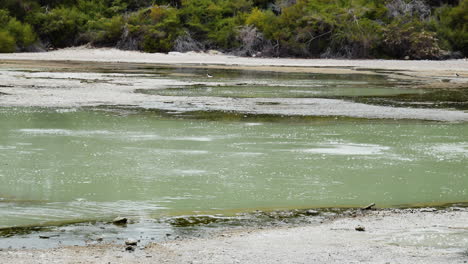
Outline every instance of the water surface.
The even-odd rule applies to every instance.
[[[468,180],[466,167],[468,156],[467,125],[446,123],[318,119],[301,122],[230,121],[214,121],[167,118],[148,112],[127,114],[107,111],[16,108],[2,108],[0,112],[0,200],[0,227],[39,224],[44,222],[80,219],[103,219],[121,214],[149,218],[173,215],[206,213],[211,214],[228,214],[234,211],[250,211],[260,208],[289,208],[361,206],[374,201],[380,206],[396,206],[400,204],[467,201]]]

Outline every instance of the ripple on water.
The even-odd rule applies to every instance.
[[[57,129],[19,129],[18,132],[25,133],[31,135],[52,135],[73,136],[81,136],[100,135],[109,135],[114,134],[114,132],[106,130],[79,130]]]
[[[374,155],[383,154],[385,151],[390,149],[390,147],[372,144],[367,144],[345,143],[329,143],[325,144],[321,144],[317,145],[318,146],[314,148],[300,149],[296,149],[292,151],[315,154],[341,155]]]
[[[188,169],[176,169],[172,171],[172,172],[179,175],[188,176],[192,176],[201,175],[207,173],[207,171],[206,170]]]
[[[0,150],[11,150],[16,149],[16,146],[4,146],[0,145]]]
[[[175,141],[190,141],[205,142],[209,142],[214,140],[214,138],[213,137],[201,136],[179,136],[169,137],[156,134],[131,134],[129,135],[124,135],[125,139],[127,139],[135,141],[156,140]]]
[[[437,144],[433,146],[428,147],[429,152],[432,156],[436,156],[440,159],[448,159],[463,158],[467,158],[468,156],[468,143],[466,142],[461,142],[461,143],[439,144]]]

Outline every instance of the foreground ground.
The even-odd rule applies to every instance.
[[[132,252],[126,251],[123,242],[119,245],[91,245],[84,247],[68,247],[44,250],[12,250],[4,249],[0,251],[0,263],[467,263],[468,259],[468,209],[455,207],[439,211],[428,209],[389,210],[368,212],[362,215],[353,215],[318,225],[298,227],[226,232],[206,239],[192,239],[154,244],[139,248]],[[354,230],[360,224],[366,230],[362,232]]]

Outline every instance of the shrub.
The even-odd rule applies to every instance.
[[[32,28],[29,24],[22,23],[15,18],[11,17],[8,11],[4,10],[0,10],[0,30],[4,32],[3,37],[3,50],[7,50],[23,49],[28,46],[32,44],[36,41],[36,35]],[[10,42],[13,41],[13,48],[6,48],[11,47]]]
[[[196,51],[202,51],[205,49],[204,45],[193,38],[192,37],[188,31],[186,31],[183,35],[182,33],[179,37],[178,36],[174,42],[174,50],[179,52]]]
[[[435,36],[435,33],[426,31],[421,25],[420,23],[414,22],[404,24],[398,23],[394,23],[387,27],[384,31],[383,48],[388,55],[395,58],[403,58],[407,56],[413,59],[436,59],[440,57],[442,51],[438,44],[438,40]]]
[[[115,16],[111,18],[102,18],[97,21],[92,21],[88,23],[89,31],[90,35],[88,38],[90,42],[96,45],[116,45],[122,36],[124,27],[125,26],[125,22],[122,16]]]
[[[0,53],[5,53],[14,52],[16,48],[15,44],[15,40],[13,36],[11,36],[8,32],[4,31],[0,31]]]
[[[461,0],[459,5],[454,7],[444,6],[436,10],[436,19],[435,27],[437,31],[439,38],[446,40],[448,43],[448,47],[456,51],[460,51],[466,56],[468,56],[468,0]]]
[[[376,49],[381,40],[381,34],[382,30],[380,25],[368,19],[361,19],[359,20],[349,21],[349,23],[344,23],[338,26],[331,37],[330,47],[327,51],[329,55],[326,57],[365,58],[374,57],[377,53]]]
[[[253,25],[244,26],[239,29],[238,40],[241,44],[240,48],[236,53],[241,56],[251,56],[263,51],[264,49],[265,41],[262,33]]]
[[[89,18],[75,7],[70,8],[60,7],[50,11],[48,14],[38,13],[31,17],[29,21],[34,21],[38,28],[39,35],[50,42],[54,46],[59,48],[74,45],[78,34],[86,31],[86,25]]]
[[[16,45],[21,48],[26,47],[32,44],[36,41],[36,36],[32,28],[29,24],[24,24],[13,18],[8,22],[8,23],[5,28],[12,36],[16,42]]]

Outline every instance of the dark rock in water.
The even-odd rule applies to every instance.
[[[128,251],[132,252],[136,249],[134,247],[129,245],[130,246],[126,246],[125,250]]]
[[[305,213],[305,215],[312,216],[316,216],[320,214],[320,212],[315,210],[307,210]]]
[[[53,237],[57,237],[60,236],[55,234],[51,235],[39,235],[39,238],[42,239],[48,239]]]
[[[127,218],[123,217],[116,217],[113,221],[112,219],[112,223],[116,225],[123,225],[127,224],[128,220]]]
[[[126,240],[125,243],[127,246],[136,246],[138,243],[138,241],[134,239],[130,238]]]
[[[365,210],[369,210],[373,208],[371,207],[373,207],[377,204],[374,203],[372,203],[360,209]]]
[[[358,231],[362,232],[365,231],[365,227],[360,225],[359,225],[355,227],[355,230]]]

